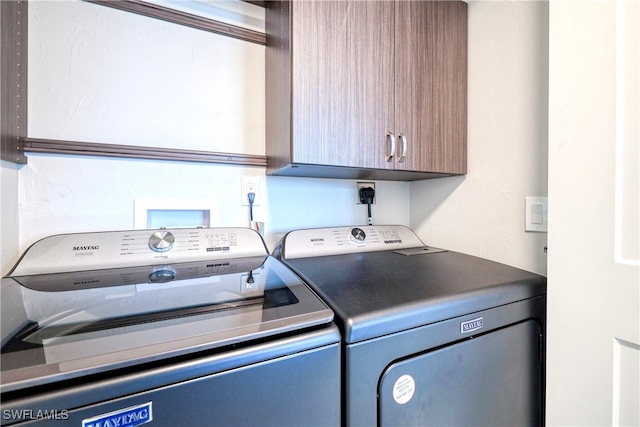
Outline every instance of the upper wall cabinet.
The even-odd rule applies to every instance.
[[[266,110],[268,173],[278,175],[401,180],[412,180],[466,173],[467,37],[467,4],[455,1],[302,1],[268,2],[266,14],[267,49],[266,56]]]

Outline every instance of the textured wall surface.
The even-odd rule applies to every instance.
[[[546,274],[546,233],[529,233],[524,230],[525,196],[547,196],[548,6],[547,2],[497,2],[471,1],[469,5],[469,78],[468,131],[468,172],[467,176],[411,183],[411,225],[428,244],[445,247],[512,265],[541,274]]]
[[[33,242],[48,235],[62,233],[132,229],[134,225],[134,200],[139,199],[217,200],[220,209],[217,215],[219,222],[211,226],[249,226],[249,208],[240,204],[241,177],[256,176],[261,178],[265,203],[254,207],[254,220],[266,222],[265,239],[271,250],[285,231],[298,228],[359,224],[366,224],[366,206],[356,204],[357,187],[355,181],[348,180],[265,177],[263,168],[256,168],[156,161],[40,155],[29,155],[29,163],[20,170],[20,251],[24,250]],[[376,182],[377,202],[372,209],[374,223],[409,224],[409,184],[404,182],[380,182]]]
[[[265,47],[258,45],[82,1],[35,1],[29,4],[29,137],[54,139],[258,154],[265,153],[264,116],[264,65]]]

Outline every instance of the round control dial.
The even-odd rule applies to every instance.
[[[359,244],[364,243],[366,236],[365,232],[362,229],[358,228],[352,228],[350,232],[349,236],[352,242]]]
[[[160,231],[153,233],[149,240],[149,245],[150,249],[156,252],[164,252],[168,251],[174,247],[175,241],[175,236],[171,232],[165,231]]]

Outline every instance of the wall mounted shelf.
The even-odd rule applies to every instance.
[[[0,28],[2,51],[13,53],[2,56],[0,66],[2,98],[0,106],[0,149],[1,159],[20,164],[26,164],[28,159],[25,153],[50,153],[72,155],[113,157],[241,165],[248,166],[267,166],[266,156],[245,154],[123,145],[31,138],[27,137],[27,106],[28,0],[18,0],[16,1],[0,1]],[[91,3],[111,7],[130,12],[262,45],[267,45],[267,34],[138,0],[83,0]],[[249,1],[248,3],[264,6],[263,2]]]

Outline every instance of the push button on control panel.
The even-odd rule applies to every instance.
[[[164,252],[168,251],[172,249],[175,243],[175,236],[171,232],[165,231],[160,231],[153,233],[149,240],[149,245],[150,249],[156,252]]]

